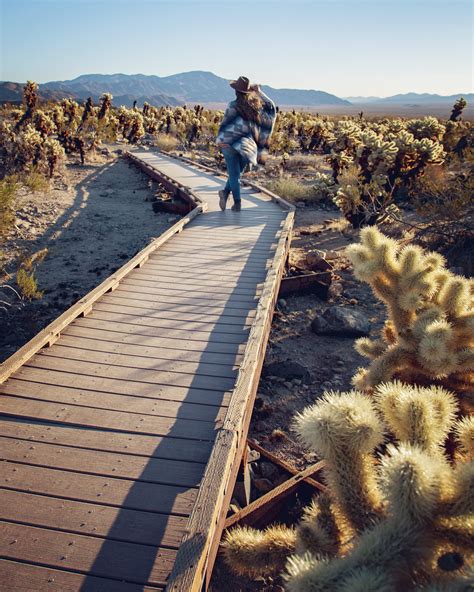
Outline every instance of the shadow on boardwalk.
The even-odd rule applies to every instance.
[[[226,299],[218,318],[212,325],[207,343],[202,342],[202,358],[206,359],[206,354],[216,352],[216,343],[226,343],[226,334],[230,337],[228,343],[245,342],[248,336],[249,326],[244,315],[239,324],[227,325],[228,314],[235,313],[235,299],[239,300],[246,296],[248,310],[255,309],[257,302],[255,295],[257,284],[264,282],[266,261],[271,261],[277,241],[277,233],[284,215],[276,216],[260,213],[256,207],[251,216],[247,214],[212,212],[201,216],[187,228],[222,232],[226,230],[234,240],[225,247],[226,251],[220,252],[219,247],[206,244],[222,256],[218,260],[219,266],[230,265],[241,258],[241,254],[229,252],[228,248],[242,249],[246,255],[245,266],[236,278],[235,286],[225,291]],[[98,592],[96,576],[112,577],[113,565],[117,566],[116,579],[126,579],[119,576],[122,571],[117,563],[113,541],[120,537],[129,522],[125,508],[133,506],[139,494],[140,482],[151,480],[151,470],[147,466],[132,486],[115,521],[110,529],[90,570],[90,574],[81,588],[81,592]],[[128,557],[127,573],[133,573],[126,580],[144,586],[148,583],[154,585],[165,585],[153,573],[164,559],[160,554],[166,546],[162,544],[164,531],[174,511],[174,499],[160,504],[160,512],[166,521],[155,533],[154,547],[145,548],[135,559]],[[183,411],[189,399],[186,395],[179,409],[173,425],[166,434],[166,438],[156,448],[150,458],[159,458],[163,456],[163,446],[168,446],[170,440],[183,438],[182,422],[190,416]],[[224,398],[225,392],[212,386],[212,371],[207,364],[200,362],[188,389],[196,393],[208,379],[210,386],[206,387]],[[209,292],[202,293],[202,297],[209,299],[209,306],[221,292],[218,287],[209,287]],[[239,237],[239,231],[233,228],[233,222],[245,219],[245,230]],[[203,314],[194,316],[196,323],[205,322],[207,309],[203,306]],[[186,231],[168,243],[171,248],[179,245],[181,237],[186,235]],[[168,360],[157,361],[156,368],[166,370]],[[219,409],[215,406],[215,436],[220,424],[217,420]],[[196,262],[190,252],[189,267],[193,268]],[[244,236],[247,231],[256,232],[256,238]],[[246,199],[258,202],[258,198],[245,195]],[[206,465],[202,463],[199,468],[203,476]],[[204,186],[197,191],[209,191],[211,187]],[[195,440],[188,439],[188,444],[191,449]],[[196,272],[197,281],[204,275]],[[172,263],[172,254],[167,256]],[[169,484],[169,475],[164,481]],[[278,209],[274,206],[276,214]]]

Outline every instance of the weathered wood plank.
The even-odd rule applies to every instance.
[[[138,583],[165,585],[176,556],[176,550],[109,540],[105,542],[99,538],[76,534],[70,534],[57,531],[11,523],[3,522],[0,525],[2,532],[0,539],[0,555],[5,559],[37,563],[51,568],[72,570],[80,573]]]
[[[187,516],[193,508],[197,493],[197,489],[142,482],[135,482],[131,480],[91,475],[9,462],[3,462],[0,477],[0,486],[4,488],[79,501],[83,501],[150,512],[165,513]]]
[[[37,419],[60,423],[100,428],[152,435],[169,436],[176,438],[185,438],[190,440],[190,446],[192,440],[213,440],[219,423],[214,424],[210,422],[135,414],[133,415],[123,412],[85,408],[76,406],[24,399],[5,395],[0,398],[0,412],[11,417]]]
[[[242,358],[242,354],[235,354],[217,353],[176,348],[169,348],[150,345],[147,343],[139,343],[127,342],[127,340],[114,342],[110,340],[101,339],[103,333],[99,331],[87,334],[83,329],[83,333],[63,333],[59,345],[84,349],[88,349],[92,351],[122,354],[129,356],[137,356],[155,359],[170,360],[185,362],[198,362],[215,366],[220,365],[226,366],[231,370],[238,370],[238,362]]]
[[[43,496],[10,490],[0,489],[0,520],[18,522],[29,525],[127,542],[174,548],[178,548],[186,525],[185,517],[139,511]]]
[[[212,448],[212,443],[207,441],[194,441],[190,447],[188,440],[144,435],[133,433],[108,431],[58,424],[32,422],[0,417],[0,435],[7,436],[33,442],[45,442],[65,446],[79,447],[84,449],[105,451],[124,454],[128,454],[150,458],[165,458],[177,460],[185,459],[190,461],[206,463]]]
[[[197,487],[202,477],[205,465],[201,463],[128,455],[99,451],[90,451],[79,448],[65,447],[44,443],[33,443],[23,440],[0,437],[0,459],[5,461],[66,470],[96,475],[117,477],[140,481],[187,487]]]
[[[172,372],[182,374],[187,374],[229,378],[235,380],[237,367],[229,365],[217,365],[203,362],[163,359],[135,354],[112,352],[104,352],[97,349],[86,349],[70,345],[62,345],[62,340],[38,354],[38,358],[46,357],[91,362],[98,364],[108,364],[125,368],[151,370]]]
[[[0,393],[28,399],[32,399],[99,409],[113,410],[135,414],[143,414],[164,417],[177,417],[211,422],[216,421],[222,421],[224,417],[226,406],[219,406],[203,405],[184,402],[177,402],[139,396],[134,394],[128,395],[106,393],[98,391],[89,391],[60,386],[36,383],[10,378],[1,386]]]
[[[78,375],[97,376],[155,384],[170,385],[199,388],[223,392],[233,388],[235,382],[234,378],[204,376],[164,370],[154,370],[138,368],[115,366],[92,362],[54,358],[45,354],[36,356],[24,367],[39,368],[60,371]]]
[[[203,362],[228,364],[232,365],[239,362],[244,352],[245,344],[224,344],[216,345],[203,340],[202,343],[208,343],[206,347],[201,346],[198,340],[189,340],[154,337],[141,334],[135,334],[112,329],[113,325],[103,321],[96,327],[82,326],[87,319],[83,319],[82,325],[75,324],[68,327],[62,334],[63,339],[75,338],[86,339],[101,345],[109,343],[111,347],[135,347],[144,352],[151,353],[157,351],[164,357],[168,355],[173,359],[187,359],[195,361],[202,360]]]
[[[139,584],[133,584],[117,580],[109,579],[49,568],[41,566],[5,560],[0,560],[0,592],[37,592],[41,591],[56,592],[77,592],[81,590],[89,592],[151,592],[165,589],[162,587],[150,587]]]
[[[185,387],[173,385],[162,385],[131,380],[124,380],[107,377],[70,374],[66,372],[24,366],[21,370],[17,371],[14,378],[40,383],[113,393],[129,395],[133,393],[137,396],[144,396],[161,399],[213,405],[228,404],[230,396],[230,391],[216,391],[191,387]]]
[[[151,317],[157,317],[161,320],[180,321],[180,323],[189,322],[199,322],[208,324],[231,325],[235,325],[241,327],[247,327],[251,325],[253,318],[248,315],[243,316],[227,315],[225,310],[220,314],[211,314],[199,315],[199,320],[195,320],[197,315],[192,313],[188,313],[177,311],[171,311],[165,310],[160,307],[141,302],[136,300],[123,298],[118,301],[113,297],[108,297],[95,304],[94,310],[100,311],[115,312],[131,315]]]

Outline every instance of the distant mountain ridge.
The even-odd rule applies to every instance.
[[[415,104],[420,105],[448,103],[453,104],[456,100],[462,96],[470,103],[474,101],[474,93],[459,93],[452,95],[443,95],[428,93],[404,93],[382,98],[382,97],[371,96],[367,97],[360,96],[346,97],[346,100],[353,104],[375,104],[373,103],[384,104],[411,105]]]
[[[233,91],[229,86],[229,81],[210,72],[194,71],[163,77],[139,74],[134,75],[118,74],[107,75],[101,74],[90,74],[82,75],[72,80],[48,82],[39,86],[40,97],[45,99],[69,97],[82,100],[90,96],[96,101],[105,91],[114,95],[114,104],[132,105],[135,99],[139,105],[146,101],[155,106],[191,103],[226,103],[235,96]],[[271,96],[277,104],[291,107],[304,106],[313,107],[329,105],[350,105],[349,102],[329,93],[317,90],[277,89],[262,84],[263,91]],[[0,85],[0,102],[21,100],[22,84],[3,81]]]

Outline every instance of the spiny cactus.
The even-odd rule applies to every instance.
[[[368,389],[395,377],[411,383],[427,384],[436,380],[461,392],[472,391],[474,364],[474,337],[473,282],[467,279],[453,274],[445,268],[443,257],[436,253],[426,252],[416,245],[402,246],[394,240],[385,236],[377,228],[366,228],[361,231],[361,243],[348,247],[346,252],[354,267],[354,274],[359,280],[369,283],[375,295],[386,304],[389,318],[379,339],[361,338],[356,343],[356,351],[372,360],[369,369],[360,369],[353,382],[359,388]]]
[[[229,533],[224,543],[225,558],[233,569],[251,576],[281,569],[285,552],[280,544],[282,538],[294,551],[287,561],[285,572],[286,588],[291,592],[414,591],[428,589],[462,589],[469,584],[469,573],[465,570],[474,549],[472,534],[474,526],[474,465],[465,454],[459,456],[455,465],[448,461],[441,444],[453,428],[458,437],[471,442],[472,425],[465,421],[455,423],[456,400],[454,395],[440,387],[421,388],[397,383],[379,385],[372,399],[357,390],[347,393],[325,393],[321,400],[296,417],[296,427],[304,443],[326,460],[328,493],[316,498],[306,511],[296,530],[280,528],[274,539],[274,526],[262,533],[251,529],[235,529]],[[392,441],[381,455],[382,432],[390,432]],[[278,545],[278,552],[271,552]]]

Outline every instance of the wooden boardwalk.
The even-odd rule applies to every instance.
[[[165,175],[186,188],[181,190],[201,201],[189,215],[6,361],[0,375],[0,575],[0,591],[40,591],[131,592],[146,590],[199,590],[208,581],[244,445],[279,284],[290,239],[294,212],[254,188],[244,188],[242,212],[219,211],[217,193],[224,180],[182,161],[142,150],[133,157],[152,174]]]

